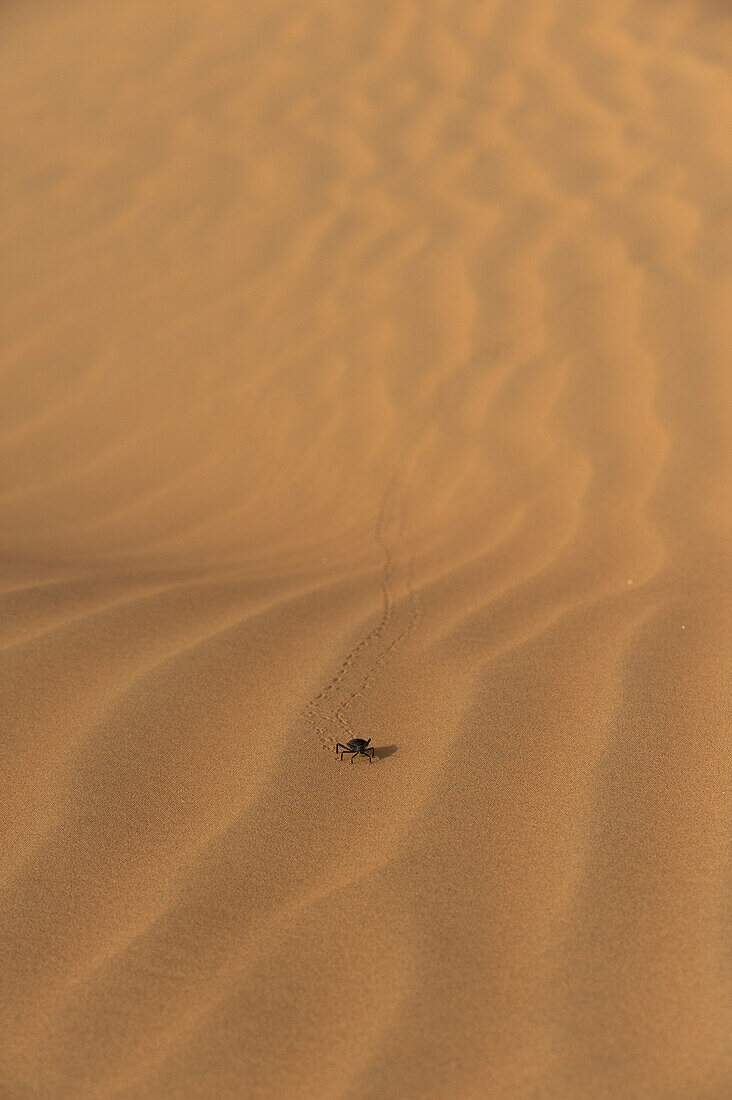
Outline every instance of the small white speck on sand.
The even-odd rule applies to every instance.
[[[634,580],[632,579],[628,579],[627,582],[628,585],[632,585],[634,582]]]

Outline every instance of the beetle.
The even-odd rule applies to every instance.
[[[361,738],[352,738],[345,746],[338,742],[336,744],[336,751],[339,755],[339,760],[343,759],[344,754],[351,753],[351,764],[357,755],[364,755],[372,762],[375,751],[373,747],[369,748],[371,739],[365,740]]]

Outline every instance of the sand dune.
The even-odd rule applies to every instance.
[[[8,0],[0,12],[0,126],[3,338],[0,384],[0,636],[3,718],[0,1094],[4,1100],[225,1100],[722,1100],[732,1095],[732,1018],[729,973],[729,618],[732,17],[724,3],[707,0],[315,2]],[[370,736],[376,760],[337,761],[335,742]]]

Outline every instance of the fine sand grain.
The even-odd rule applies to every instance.
[[[0,638],[2,677],[0,1100],[728,1100],[732,1095],[729,868],[732,158],[732,9],[720,0],[7,0],[0,6],[0,292],[3,310],[0,388]],[[374,739],[375,761],[338,762],[333,746],[354,736]]]

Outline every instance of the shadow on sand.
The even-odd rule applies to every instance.
[[[376,747],[374,753],[375,758],[381,760],[386,759],[396,753],[398,746],[394,745],[386,745],[388,746]]]

